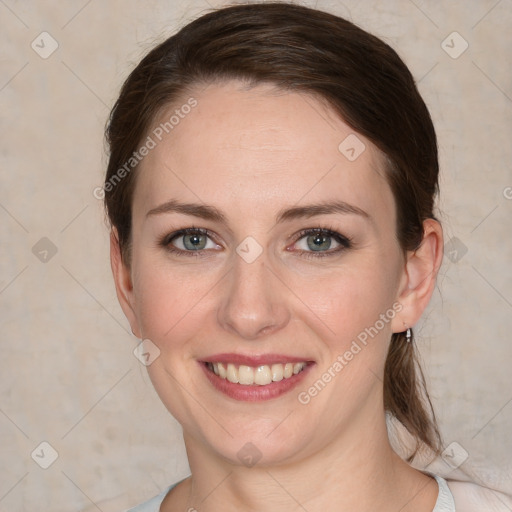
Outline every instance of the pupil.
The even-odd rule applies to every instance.
[[[329,249],[331,244],[329,236],[321,234],[317,234],[308,238],[312,239],[313,245],[310,245],[310,249],[314,251],[318,251],[320,249]]]
[[[192,234],[190,235],[185,235],[184,240],[184,244],[187,249],[195,249],[195,250],[204,248],[204,244],[203,235],[197,234]]]

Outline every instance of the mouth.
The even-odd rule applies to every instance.
[[[303,371],[308,362],[289,363],[277,363],[270,365],[262,365],[255,367],[244,365],[237,365],[233,363],[207,362],[206,365],[209,370],[222,379],[229,381],[230,383],[248,386],[253,385],[263,386],[271,384],[273,382],[279,382],[284,379],[288,379],[297,374]]]
[[[279,397],[295,388],[314,365],[314,361],[303,360],[282,356],[253,357],[249,358],[233,355],[212,357],[209,361],[199,361],[202,368],[207,378],[216,390],[238,401],[261,401]]]

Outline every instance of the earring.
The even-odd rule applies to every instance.
[[[406,335],[406,340],[407,342],[411,342],[412,337],[412,333],[411,328],[407,328]]]

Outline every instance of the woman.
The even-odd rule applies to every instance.
[[[192,475],[133,511],[215,510],[400,511],[430,512],[453,511],[465,493],[436,475],[411,467],[416,455],[440,455],[442,443],[415,353],[413,328],[430,300],[442,258],[443,234],[433,210],[438,184],[437,142],[431,118],[406,66],[389,46],[345,20],[307,7],[277,3],[234,6],[202,16],[151,51],[128,77],[112,112],[107,132],[111,152],[105,184],[105,204],[111,224],[111,261],[119,301],[141,346],[152,382],[166,407],[182,426]],[[386,416],[399,421],[414,442],[406,461],[395,453],[388,436]]]

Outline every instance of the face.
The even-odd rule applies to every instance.
[[[396,237],[395,201],[384,175],[382,158],[374,146],[311,96],[280,91],[261,85],[249,90],[237,82],[209,86],[193,95],[198,103],[140,163],[134,197],[131,266],[127,268],[124,309],[137,336],[156,344],[161,354],[147,369],[161,400],[183,426],[186,438],[224,459],[241,465],[244,454],[261,456],[261,463],[273,464],[305,457],[328,446],[348,432],[370,432],[374,419],[382,417],[382,383],[384,363],[392,331],[403,331],[399,301],[404,282],[404,259]],[[176,106],[161,118],[168,119]]]

